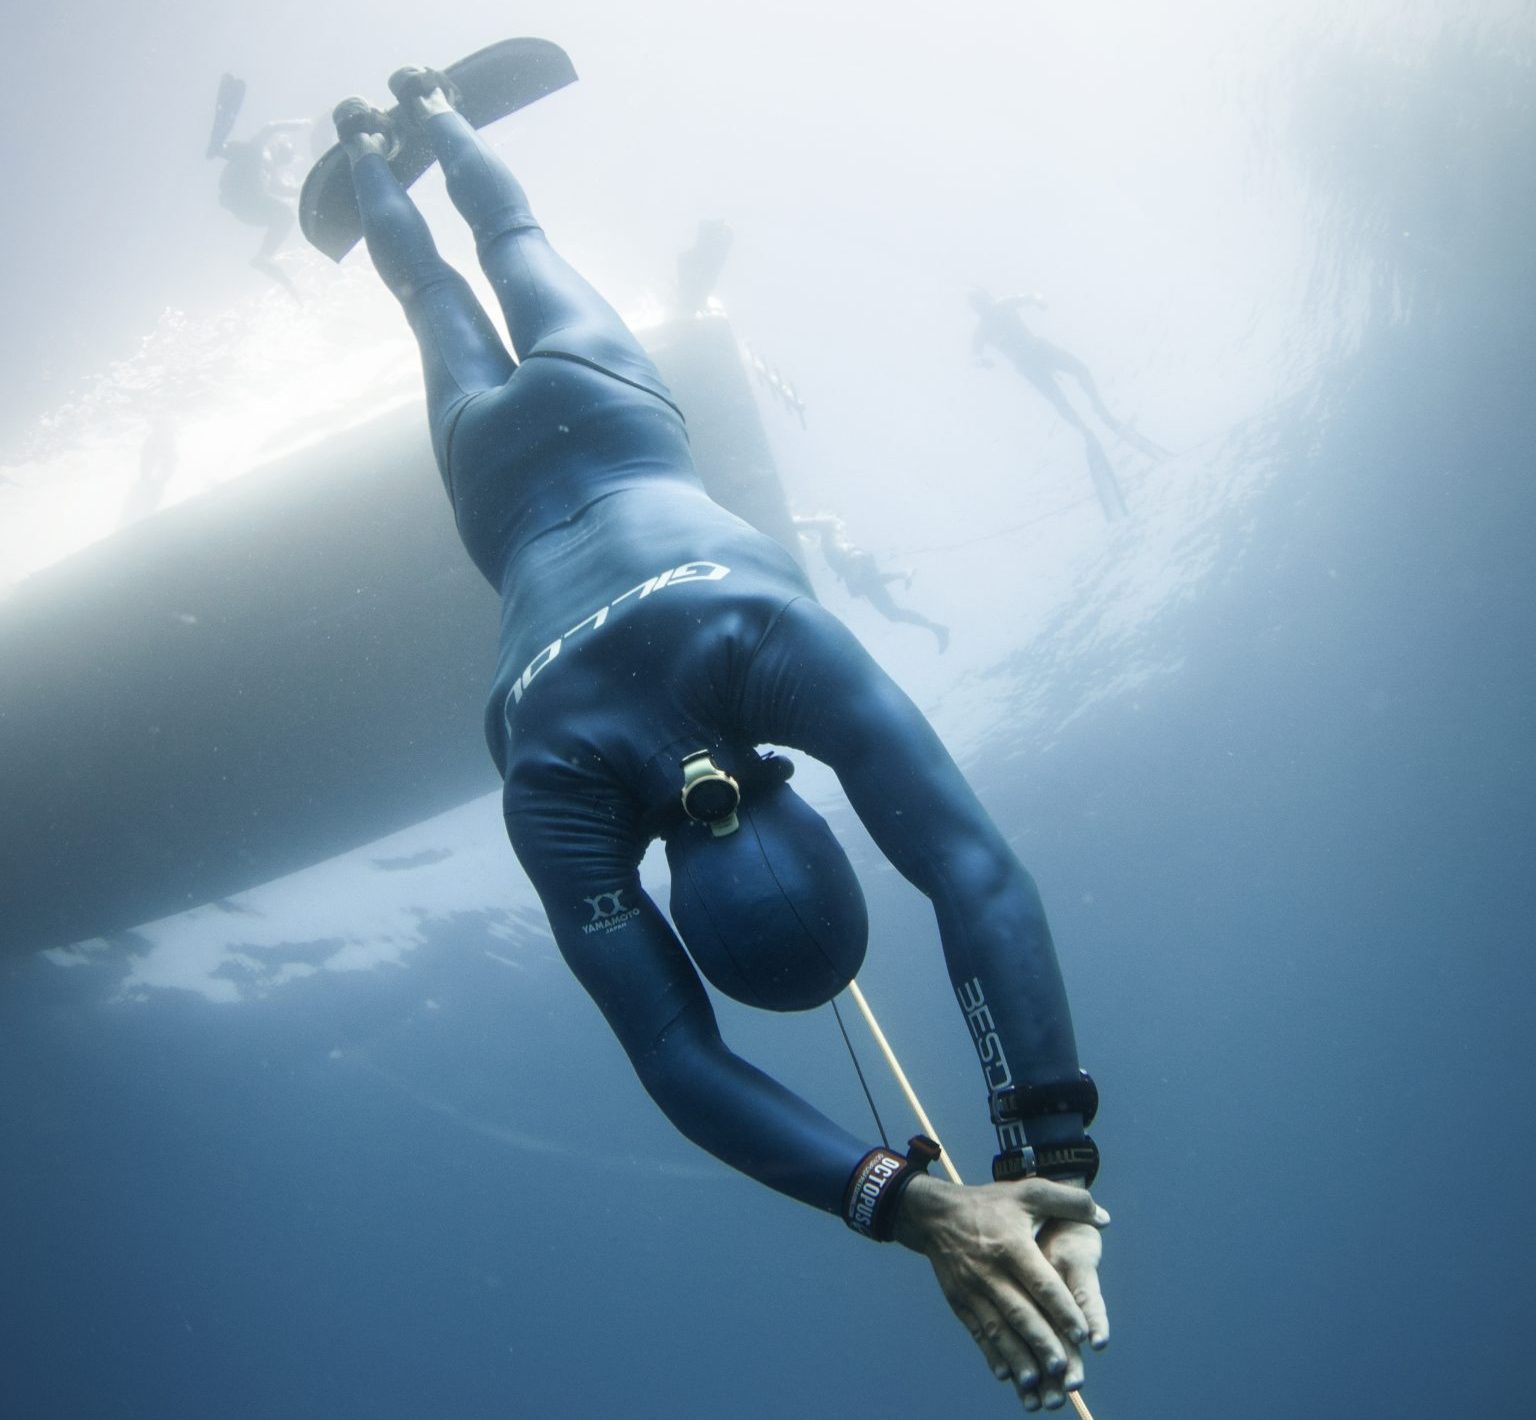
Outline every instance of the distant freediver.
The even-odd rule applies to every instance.
[[[298,185],[290,171],[297,152],[291,135],[311,130],[312,122],[307,119],[278,120],[262,125],[250,139],[236,141],[229,137],[245,94],[244,82],[226,73],[221,81],[213,128],[206,156],[225,160],[219,183],[219,203],[242,223],[264,229],[262,243],[248,264],[284,287],[296,300],[300,298],[297,289],[275,255],[294,227]]]
[[[678,256],[676,267],[676,315],[685,319],[706,311],[716,284],[734,242],[734,233],[728,223],[720,219],[703,219],[698,224],[694,242]]]
[[[759,381],[777,401],[783,407],[797,418],[801,428],[807,428],[806,407],[797,390],[780,372],[747,343],[743,342],[743,352]]]
[[[1040,392],[1062,418],[1083,436],[1089,472],[1106,518],[1112,521],[1128,512],[1116,474],[1101,443],[1067,399],[1057,376],[1068,375],[1078,383],[1098,419],[1119,439],[1152,458],[1166,457],[1168,452],[1114,417],[1104,402],[1086,365],[1071,353],[1031,332],[1025,324],[1020,309],[1027,304],[1045,310],[1045,301],[1036,293],[996,299],[980,287],[971,289],[968,298],[977,318],[972,347],[977,363],[990,367],[986,352],[989,346],[997,350]]]
[[[873,554],[849,541],[843,519],[832,515],[819,514],[814,516],[794,516],[793,523],[803,535],[817,534],[824,560],[853,596],[865,599],[883,616],[890,621],[921,626],[934,634],[940,654],[947,650],[950,637],[948,628],[911,609],[898,606],[891,597],[887,584],[900,581],[910,588],[912,571],[888,572],[881,570]]]
[[[606,1016],[644,1086],[683,1134],[733,1167],[878,1239],[894,1239],[929,1257],[945,1295],[1000,1379],[1012,1379],[1026,1407],[1059,1406],[1082,1379],[1082,1347],[1104,1345],[1109,1331],[1097,1274],[1104,1214],[1089,1193],[1098,1153],[1084,1131],[1097,1097],[1078,1063],[1067,998],[1037,890],[919,710],[823,606],[789,552],[710,501],[693,466],[684,420],[653,364],[609,304],[552,250],[515,178],[453,106],[454,87],[438,72],[410,67],[389,79],[402,113],[432,146],[506,319],[515,361],[464,279],[440,257],[425,222],[387,164],[395,121],[358,98],[334,111],[374,267],[400,303],[421,348],[431,442],[466,552],[503,599],[499,660],[484,725],[502,779],[505,826],[568,964]],[[982,1062],[999,1141],[994,1183],[962,1187],[926,1175],[937,1146],[917,1139],[906,1157],[851,1134],[724,1045],[700,973],[729,995],[768,1010],[822,1005],[848,984],[864,958],[868,921],[857,877],[825,821],[788,786],[789,766],[757,745],[793,746],[831,765],[881,850],[934,903],[948,967]],[[672,928],[641,885],[639,861],[654,838],[664,839],[672,876]],[[623,1169],[607,1161],[615,1196],[623,1195]]]
[[[166,414],[158,411],[151,419],[150,427],[141,447],[138,476],[125,499],[119,515],[119,527],[125,527],[154,512],[159,508],[167,484],[177,471],[179,456],[174,424]]]

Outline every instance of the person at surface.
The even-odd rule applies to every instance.
[[[1025,305],[1045,309],[1045,302],[1038,293],[996,299],[980,287],[971,289],[968,299],[977,320],[972,343],[973,356],[977,364],[990,369],[989,349],[996,349],[1046,400],[1057,414],[1082,437],[1091,479],[1107,520],[1123,517],[1127,510],[1120,483],[1100,440],[1070,402],[1059,380],[1064,375],[1078,385],[1098,420],[1118,438],[1152,459],[1167,457],[1167,451],[1142,436],[1129,425],[1116,419],[1106,405],[1086,364],[1070,352],[1030,331],[1021,314]]]
[[[439,256],[426,224],[389,169],[391,119],[358,98],[335,110],[374,267],[402,306],[421,349],[432,445],[466,551],[503,600],[499,660],[486,717],[487,743],[503,777],[505,826],[567,962],[605,1015],[646,1089],[685,1136],[770,1187],[928,1256],[945,1295],[999,1378],[1012,1381],[1027,1408],[1057,1407],[1083,1378],[1082,1347],[1105,1344],[1109,1327],[1097,1276],[1104,1213],[1086,1190],[1097,1156],[1083,1129],[1094,1102],[1079,1063],[1064,989],[1038,893],[922,715],[815,596],[789,553],[709,500],[694,470],[684,418],[645,352],[602,297],[553,251],[516,180],[453,106],[453,86],[436,71],[408,68],[389,80],[403,113],[426,133],[506,319],[514,360],[463,278]],[[854,871],[827,825],[788,785],[789,767],[763,744],[795,747],[829,764],[882,851],[934,903],[948,967],[986,1070],[1005,1182],[962,1187],[928,1176],[920,1143],[907,1159],[856,1137],[725,1047],[702,980],[764,1009],[803,1009],[832,999],[862,962],[868,923]],[[640,885],[639,860],[657,836],[667,845],[676,933]]]
[[[310,120],[275,120],[264,125],[250,138],[242,141],[226,137],[210,147],[209,156],[224,159],[219,182],[219,203],[241,223],[263,229],[263,238],[249,265],[282,286],[297,299],[297,289],[277,258],[277,253],[295,225],[294,205],[298,190],[288,173],[296,154],[293,136],[311,129]]]

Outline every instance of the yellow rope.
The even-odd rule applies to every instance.
[[[848,989],[865,1020],[925,1134],[942,1146],[942,1141],[912,1087],[857,982],[851,980]],[[941,1156],[941,1161],[953,1183],[961,1184],[962,1180],[946,1149]]]
[[[942,1146],[942,1141],[908,1079],[858,983],[851,980],[848,989],[894,1076],[925,1134]],[[1078,1391],[1066,1392],[1080,1420],[1093,1420],[1093,1416]],[[952,1181],[959,1186],[963,1181],[951,1159],[949,1152],[945,1149],[940,1160]]]

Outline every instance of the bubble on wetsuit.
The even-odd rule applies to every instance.
[[[808,1009],[825,1003],[848,985],[864,962],[869,926],[864,899],[851,863],[823,818],[787,786],[778,785],[749,794],[739,807],[740,831],[715,839],[703,825],[685,824],[668,837],[667,854],[672,876],[671,913],[678,932],[702,974],[723,993],[748,1005],[780,1011]]]

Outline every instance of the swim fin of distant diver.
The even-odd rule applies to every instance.
[[[246,82],[226,72],[220,80],[211,132],[206,157],[211,159],[221,156],[239,115],[246,92]]]
[[[568,55],[553,42],[535,38],[515,38],[498,42],[446,67],[443,73],[459,90],[455,107],[472,126],[479,129],[573,82],[577,77]],[[339,145],[328,148],[308,174],[300,194],[299,219],[304,236],[318,249],[338,262],[361,240],[362,231],[347,157]],[[418,125],[402,120],[398,106],[388,111],[402,142],[398,152],[388,161],[401,185],[409,187],[434,163],[433,153]]]
[[[1106,519],[1112,521],[1126,515],[1128,511],[1117,477],[1103,449],[1091,436],[1084,444],[1090,475]]]

